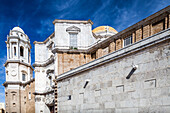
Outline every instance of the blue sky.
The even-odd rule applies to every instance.
[[[4,88],[2,85],[5,81],[5,69],[3,66],[6,60],[6,46],[5,42],[10,29],[14,27],[19,25],[29,37],[31,41],[32,48],[31,52],[32,58],[32,65],[34,61],[34,47],[33,43],[36,39],[36,41],[43,41],[54,31],[54,27],[52,23],[54,19],[63,19],[82,20],[86,20],[91,19],[94,23],[93,28],[103,25],[107,25],[111,26],[117,30],[117,31],[121,31],[126,28],[132,25],[154,13],[164,8],[170,4],[170,0],[0,0],[0,58],[0,102],[5,102],[4,92]]]

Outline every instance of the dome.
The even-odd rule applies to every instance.
[[[15,27],[11,30],[16,31],[18,31],[22,33],[24,33],[24,31],[18,26],[16,27]]]
[[[105,31],[109,32],[112,32],[116,34],[117,33],[118,33],[115,29],[109,26],[100,26],[92,30],[93,34],[94,33],[107,32]]]

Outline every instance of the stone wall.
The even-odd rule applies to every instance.
[[[77,54],[71,53],[58,53],[58,65],[59,63],[58,70],[58,74],[62,74],[62,73],[66,72],[75,68],[91,61],[91,56],[90,54],[78,53]]]
[[[35,95],[33,94],[35,91],[35,82],[31,82],[31,83],[26,85],[26,101],[23,103],[26,104],[26,113],[35,113]],[[29,91],[31,94],[31,98],[29,98]]]
[[[170,44],[169,35],[169,31],[165,32],[165,34],[160,33],[152,37],[146,38],[137,43],[108,55],[91,62],[76,69],[70,71],[64,74],[59,75],[57,80],[58,82],[58,97],[57,102],[58,112],[70,113],[71,112],[77,113],[81,112],[92,113],[101,113],[105,112],[112,113],[139,113],[152,112],[169,113],[170,109],[170,91],[170,77],[169,75],[170,71],[169,67],[170,63]],[[133,65],[137,65],[139,67],[135,70],[133,70]],[[131,73],[131,77],[128,79],[125,78]],[[103,63],[108,59],[109,60],[107,63]],[[99,65],[101,63],[103,64]]]

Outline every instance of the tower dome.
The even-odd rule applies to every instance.
[[[100,26],[96,28],[91,31],[96,35],[99,36],[99,35],[103,37],[105,36],[106,37],[114,35],[117,33],[118,33],[113,27],[107,26]]]
[[[16,31],[18,31],[22,33],[24,33],[24,31],[18,26],[16,27],[15,27],[11,30]]]

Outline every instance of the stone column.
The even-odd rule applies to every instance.
[[[133,32],[132,35],[132,43],[135,43],[135,41],[136,35],[135,37],[135,32]]]
[[[167,29],[168,25],[168,17],[165,17],[165,29]]]
[[[10,58],[12,58],[12,43],[10,41],[9,45],[10,43]]]
[[[110,53],[115,51],[115,42],[114,41],[110,43],[109,47],[109,51]]]
[[[9,59],[9,44],[7,44],[6,48],[7,46],[7,59]]]

